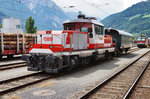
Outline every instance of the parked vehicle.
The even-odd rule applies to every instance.
[[[140,36],[139,38],[138,36],[137,42],[137,46],[140,48],[145,48],[150,46],[150,39],[148,37],[144,36]]]
[[[17,33],[0,33],[0,43],[1,41],[0,48],[0,58],[2,58],[2,56],[8,56],[6,57],[11,58],[14,56],[12,55],[23,54],[29,53],[29,44],[35,44],[36,42],[36,35]]]
[[[122,31],[115,29],[105,29],[105,34],[110,35],[112,36],[116,49],[117,52],[120,53],[118,52],[123,52],[127,53],[127,52],[132,46],[133,42],[132,38],[132,34]]]

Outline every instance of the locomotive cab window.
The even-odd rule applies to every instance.
[[[99,35],[103,35],[104,26],[103,28],[103,26],[95,25],[94,24],[95,28],[95,33]]]
[[[73,24],[64,24],[64,30],[75,30],[75,25]]]
[[[143,38],[140,40],[145,41],[145,39]]]
[[[88,28],[81,28],[81,31],[84,32],[88,32]]]
[[[90,38],[93,38],[92,27],[90,28],[88,28],[88,33]]]

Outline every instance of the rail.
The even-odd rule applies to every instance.
[[[105,85],[117,76],[122,72],[132,65],[140,59],[150,52],[150,51],[149,51],[145,53],[141,56],[137,58],[137,59],[130,63],[125,67],[119,71],[114,74],[113,75],[102,82],[100,83],[96,86],[81,96],[79,99],[86,99],[93,95],[93,94]],[[141,76],[143,72],[144,72],[146,68],[149,63],[150,62],[148,62],[138,77],[132,85],[131,87],[126,94],[125,93],[124,99],[127,99],[130,94],[130,93],[134,87],[136,83]]]
[[[134,90],[135,86],[139,80],[142,76],[148,66],[149,66],[150,62],[148,63],[147,64],[143,69],[137,78],[129,89],[125,95],[123,99],[129,99],[130,96],[132,91]]]
[[[0,81],[0,95],[3,95],[13,91],[15,91],[21,88],[24,88],[31,85],[38,83],[42,81],[47,80],[53,77],[53,76],[48,75],[47,77],[46,75],[40,76],[42,74],[39,72],[37,73],[35,73],[22,76],[14,78],[9,79],[2,81]],[[11,86],[8,86],[9,85]]]
[[[0,65],[0,72],[2,70],[6,70],[10,69],[15,68],[25,67],[26,66],[26,62],[18,62],[16,63],[6,64]]]

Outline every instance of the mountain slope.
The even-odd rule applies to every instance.
[[[138,3],[119,13],[114,14],[109,16],[102,21],[108,29],[109,27],[114,28],[124,30],[128,32],[135,33],[146,34],[150,34],[150,0],[148,1]]]
[[[12,17],[21,19],[22,23],[22,28],[25,30],[24,26],[25,28],[26,19],[30,16],[32,16],[34,18],[35,22],[35,24],[38,28],[38,30],[57,30],[62,29],[62,22],[66,20],[71,18],[60,8],[51,0],[19,0],[0,0],[0,12],[1,12],[5,15],[0,16],[0,20],[3,17]],[[0,22],[1,24],[1,20]]]
[[[6,15],[4,13],[0,12],[0,25],[2,22],[2,18],[6,17]]]

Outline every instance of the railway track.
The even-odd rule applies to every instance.
[[[150,97],[150,78],[149,80],[150,76],[150,63],[149,65],[142,76],[134,87],[133,90],[131,90],[130,94],[127,96],[131,99],[149,99]]]
[[[32,73],[34,74],[30,74],[14,78],[8,79],[9,80],[0,81],[0,95],[3,95],[8,93],[19,89],[22,88],[26,87],[33,84],[38,83],[40,82],[51,78],[55,76],[51,76],[44,74],[41,75],[41,73]],[[11,66],[5,66],[7,65],[0,66],[0,70],[4,70],[5,69],[1,69],[1,67],[9,69],[12,68],[17,68],[22,66],[20,65],[24,65],[24,67],[26,63],[24,62],[19,62],[21,63],[9,64]],[[15,67],[16,64],[16,66],[19,65],[21,66]]]
[[[142,48],[135,47],[133,48],[129,51],[129,53],[137,51],[141,49]]]
[[[22,76],[14,78],[9,79],[2,81],[0,81],[0,96],[16,90],[27,87],[28,86],[38,83],[45,80],[49,79],[53,77],[52,75],[45,74],[38,72],[39,73],[35,73]]]
[[[110,99],[128,99],[131,93],[141,76],[143,74],[150,62],[150,51],[149,51],[134,61],[130,63],[122,69],[110,77],[108,78],[104,81],[95,86],[88,91],[83,94],[79,99],[101,99],[105,98]]]
[[[12,63],[8,64],[0,65],[0,72],[2,70],[6,70],[10,69],[15,68],[25,67],[26,66],[26,62],[19,62],[15,63]]]

